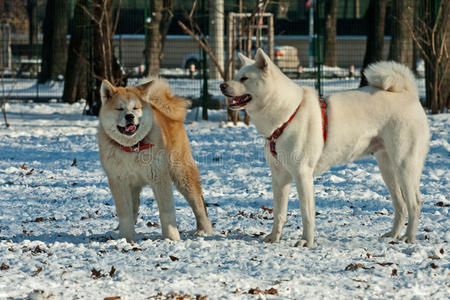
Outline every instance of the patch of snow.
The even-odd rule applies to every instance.
[[[196,110],[189,111],[186,128],[201,175],[205,200],[208,205],[208,214],[214,224],[215,235],[211,237],[194,237],[195,223],[192,211],[181,195],[175,192],[178,225],[183,239],[179,242],[163,241],[159,222],[157,206],[150,188],[143,189],[140,213],[136,227],[138,238],[133,245],[118,237],[116,230],[118,220],[105,175],[100,165],[96,137],[97,118],[82,115],[83,104],[11,104],[6,108],[11,128],[0,127],[0,299],[101,299],[118,296],[122,299],[148,299],[154,297],[206,296],[210,299],[321,299],[325,298],[342,299],[449,299],[448,287],[450,226],[449,211],[450,172],[449,167],[450,113],[429,117],[432,139],[421,183],[423,206],[415,245],[379,237],[392,227],[393,207],[374,160],[368,159],[336,167],[316,177],[316,248],[310,249],[293,247],[301,235],[300,211],[295,186],[291,187],[288,215],[281,242],[276,244],[262,244],[262,238],[271,231],[272,215],[267,209],[273,207],[270,171],[263,157],[264,140],[253,126],[218,126],[224,118],[224,111],[210,111],[210,121],[195,121]]]

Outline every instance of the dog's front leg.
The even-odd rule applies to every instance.
[[[109,183],[111,192],[115,203],[117,214],[119,218],[119,227],[120,237],[125,239],[129,242],[134,241],[135,233],[134,227],[135,223],[135,219],[133,209],[133,204],[132,195],[130,187],[126,184],[122,183],[120,179],[109,179]]]
[[[269,163],[271,168],[272,176],[272,182],[274,209],[273,207],[274,224],[273,222],[272,232],[264,238],[264,242],[278,242],[281,237],[283,227],[286,221],[287,210],[288,202],[288,197],[290,190],[292,180],[292,176],[288,172],[280,163]]]
[[[173,201],[173,196],[172,185],[169,175],[165,176],[162,176],[156,180],[151,183],[152,188],[158,205],[163,237],[176,241],[180,240],[180,236],[178,231],[176,222],[175,209]]]
[[[299,198],[300,202],[301,213],[303,229],[302,239],[298,242],[296,244],[297,247],[306,247],[310,248],[314,247],[315,214],[314,192],[313,171],[311,168],[302,168],[295,176],[295,180]]]

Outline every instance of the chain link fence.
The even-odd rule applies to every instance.
[[[336,23],[332,27],[336,34],[332,50],[335,57],[333,65],[324,65],[324,52],[331,50],[325,42],[326,36],[330,29],[326,23],[327,15],[327,7],[332,1],[287,1],[283,0],[270,3],[265,11],[273,16],[273,49],[263,42],[256,46],[274,50],[271,56],[279,67],[300,85],[315,86],[324,96],[339,90],[358,87],[366,48],[366,36],[368,25],[367,16],[370,0],[347,0],[335,1],[337,5],[335,13]],[[0,0],[0,95],[5,100],[61,101],[64,85],[64,74],[60,74],[56,80],[38,85],[37,78],[40,71],[46,0]],[[185,34],[177,23],[178,20],[185,20],[191,9],[192,1],[175,0],[172,9],[173,18],[166,37],[161,63],[160,76],[168,79],[176,94],[195,100],[200,99],[202,94],[202,72],[208,71],[201,68],[201,47],[191,36]],[[134,84],[142,80],[145,68],[144,51],[148,35],[144,25],[153,17],[148,5],[151,1],[129,0],[121,0],[120,12],[116,6],[115,14],[120,13],[113,41],[114,52],[128,79],[128,84]],[[257,1],[225,1],[225,21],[230,13],[250,13],[257,5]],[[389,56],[391,28],[392,24],[391,9],[388,5],[385,29],[383,56],[386,60]],[[223,99],[218,88],[221,78],[208,80],[208,93],[214,98]],[[69,44],[75,0],[69,0],[67,16],[68,28],[67,42]],[[198,20],[210,16],[209,12],[197,10],[194,15]],[[414,66],[419,65],[418,72],[422,72],[416,51],[416,60]],[[320,73],[317,72],[316,63],[321,63]],[[201,28],[207,37],[209,28]],[[229,25],[225,23],[225,34]],[[209,24],[215,20],[208,20]]]

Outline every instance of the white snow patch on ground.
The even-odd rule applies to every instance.
[[[209,215],[214,225],[215,236],[209,237],[194,237],[195,223],[191,209],[179,193],[175,193],[178,225],[183,237],[181,242],[162,241],[157,208],[150,188],[143,190],[139,220],[136,227],[139,239],[131,246],[114,233],[118,220],[105,175],[100,166],[96,137],[97,118],[82,115],[82,104],[12,104],[6,107],[11,128],[0,128],[0,299],[91,299],[119,296],[123,299],[162,299],[172,296],[206,296],[210,299],[321,299],[325,298],[342,299],[449,299],[449,261],[450,147],[449,142],[450,114],[429,116],[432,138],[421,185],[423,205],[416,244],[411,245],[379,237],[392,227],[393,210],[390,198],[373,158],[336,167],[316,177],[317,245],[313,250],[293,247],[301,234],[300,212],[295,187],[291,190],[287,223],[280,244],[263,244],[262,237],[270,231],[272,223],[272,198],[270,171],[263,158],[263,139],[253,126],[218,128],[223,112],[211,112],[211,122],[192,122],[196,112],[189,112],[186,127],[200,171]]]

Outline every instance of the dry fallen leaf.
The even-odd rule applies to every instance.
[[[385,266],[389,266],[394,264],[391,262],[385,262],[383,263],[376,263],[379,265],[384,267]]]
[[[391,276],[397,276],[397,269],[392,269]]]
[[[430,268],[435,269],[439,268],[439,266],[433,263],[430,263],[429,267],[432,267]]]
[[[97,279],[105,277],[106,275],[101,273],[100,271],[95,269],[94,267],[91,271],[91,275],[90,277],[94,279]]]
[[[4,263],[2,263],[0,267],[0,270],[4,271],[2,270],[7,270],[11,267],[10,266]]]
[[[274,288],[273,287],[264,291],[264,294],[274,295],[278,295],[278,291]]]
[[[115,273],[116,270],[114,266],[112,266],[110,271],[109,272],[110,277],[114,277]]]
[[[41,249],[39,245],[37,245],[34,249],[34,250],[30,251],[34,254],[43,253],[46,253],[46,251],[42,249]]]
[[[427,257],[430,259],[435,260],[440,260],[440,257],[436,255],[432,255]]]
[[[375,267],[366,267],[364,266],[360,263],[352,263],[348,265],[345,269],[345,271],[354,271],[358,269],[359,268],[365,269],[368,270],[368,269],[372,269]]]
[[[267,212],[269,213],[273,213],[273,209],[267,207],[263,205],[262,204],[261,209],[262,209]]]
[[[254,295],[256,294],[260,294],[263,292],[258,288],[252,288],[246,293]]]
[[[251,235],[254,237],[259,237],[265,235],[265,233],[263,232],[258,232],[260,233],[255,233]]]
[[[105,300],[117,300],[122,298],[119,296],[111,296],[113,297],[107,297],[103,299]]]
[[[169,254],[169,259],[170,257],[171,261],[177,261],[180,259],[174,256],[170,255]]]
[[[42,267],[40,267],[30,276],[34,276],[33,277],[38,275],[42,270]]]

